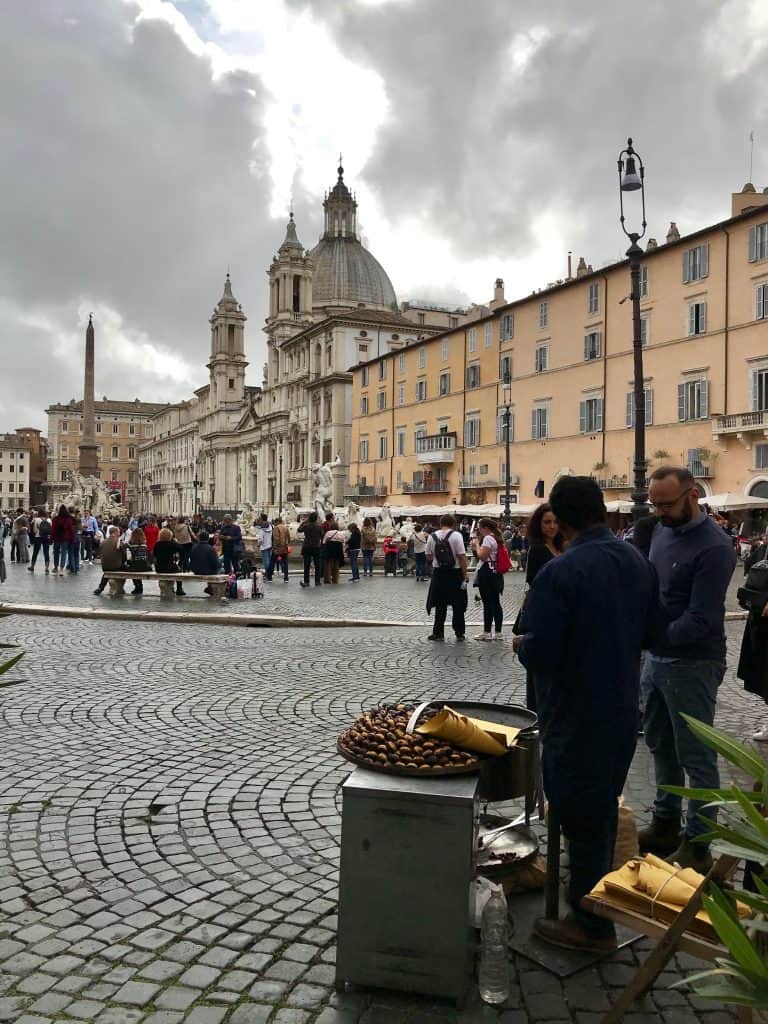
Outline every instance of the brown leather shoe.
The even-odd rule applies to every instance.
[[[552,920],[544,918],[537,919],[534,925],[534,931],[535,935],[551,945],[567,949],[578,949],[592,950],[600,952],[610,952],[616,949],[618,944],[615,934],[607,936],[595,936],[590,934],[581,927],[572,915],[568,915],[564,920]]]

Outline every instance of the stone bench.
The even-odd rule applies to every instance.
[[[124,594],[125,583],[130,580],[153,581],[159,582],[160,594],[161,598],[170,598],[174,596],[174,583],[179,582],[197,582],[205,584],[210,588],[210,596],[215,599],[224,599],[227,580],[226,575],[198,575],[186,572],[168,573],[117,571],[107,571],[102,574],[108,580],[110,594],[114,596]]]

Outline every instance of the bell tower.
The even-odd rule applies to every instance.
[[[232,292],[230,277],[227,272],[223,293],[210,318],[211,332],[211,356],[208,364],[210,385],[210,410],[242,406],[245,396],[245,372],[248,364],[245,357],[244,326],[247,318]]]
[[[286,230],[286,236],[271,264],[269,271],[270,303],[269,310],[270,320],[282,323],[299,324],[311,320],[312,306],[312,275],[313,265],[308,252],[304,248],[297,236],[293,213],[291,210]]]

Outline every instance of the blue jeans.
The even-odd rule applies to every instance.
[[[271,547],[261,550],[261,558],[265,577],[270,574],[272,551]]]
[[[54,542],[53,547],[53,559],[54,569],[64,569],[66,565],[69,544],[66,542]]]
[[[79,538],[69,544],[68,549],[67,566],[70,572],[76,573],[79,572],[80,564],[80,540]]]
[[[348,552],[352,575],[352,580],[359,580],[360,576],[358,563],[360,552],[359,550],[349,550]]]
[[[724,676],[725,665],[719,661],[685,659],[662,661],[646,653],[641,679],[641,688],[645,741],[654,758],[657,786],[667,785],[680,786],[688,785],[693,788],[719,788],[720,780],[716,753],[697,739],[679,715],[684,713],[711,726],[714,720],[717,692]],[[708,826],[699,819],[699,813],[715,821],[717,812],[710,808],[703,810],[704,801],[689,800],[685,824],[685,835],[689,840],[708,832]],[[679,819],[682,812],[682,798],[658,789],[654,805],[654,815],[661,819]]]
[[[372,575],[375,550],[371,549],[365,549],[362,551],[363,561],[363,568],[364,574]]]
[[[423,580],[427,579],[427,568],[426,553],[424,552],[414,554],[415,564],[415,575],[417,580]]]

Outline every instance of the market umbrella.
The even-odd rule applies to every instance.
[[[758,509],[768,508],[768,499],[731,492],[727,492],[719,494],[701,497],[700,503],[709,505],[712,509],[723,510]]]

